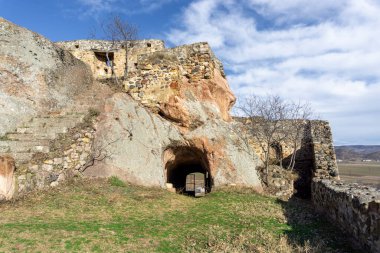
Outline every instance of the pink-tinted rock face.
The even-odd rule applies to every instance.
[[[107,100],[104,114],[100,117],[100,121],[97,125],[97,135],[96,140],[100,146],[106,147],[106,152],[110,157],[94,167],[87,169],[85,173],[89,176],[108,176],[115,175],[134,184],[165,187],[166,183],[179,182],[183,176],[183,171],[194,168],[208,173],[212,186],[218,186],[232,184],[243,186],[252,187],[259,191],[263,190],[255,168],[260,164],[257,156],[244,144],[239,135],[233,132],[234,124],[220,119],[210,120],[194,129],[180,127],[174,124],[170,120],[166,120],[140,105],[126,94],[119,93]]]
[[[143,104],[158,112],[166,118],[173,121],[186,128],[193,128],[198,125],[211,118],[217,118],[227,121],[231,121],[230,110],[236,99],[229,87],[221,65],[215,57],[207,43],[196,43],[198,44],[189,45],[143,55],[139,56],[136,65],[136,70],[129,72],[126,87],[128,91],[136,100],[140,100]]]
[[[0,156],[0,200],[8,199],[12,198],[14,190],[14,176],[15,164],[13,158],[12,158],[8,156]]]

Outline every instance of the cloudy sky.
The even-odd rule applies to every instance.
[[[42,0],[0,0],[0,15],[14,22],[37,32],[55,41],[87,38],[93,27],[97,27],[101,21],[113,14],[119,14],[139,27],[141,38],[157,38],[165,40],[169,46],[201,41],[208,41],[217,55],[224,63],[230,85],[239,99],[250,93],[262,95],[269,94],[277,94],[287,99],[309,101],[322,119],[329,120],[333,130],[335,145],[356,144],[380,144],[380,0],[193,0]]]

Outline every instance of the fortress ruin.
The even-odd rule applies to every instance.
[[[214,55],[209,45],[205,42],[171,48],[166,48],[161,40],[148,40],[120,42],[85,40],[53,43],[41,36],[0,18],[0,112],[2,120],[0,127],[0,198],[5,199],[16,198],[37,189],[54,187],[75,176],[100,177],[118,176],[122,180],[133,184],[165,188],[179,192],[184,187],[186,174],[197,172],[204,173],[208,191],[226,185],[252,188],[259,192],[264,190],[259,171],[263,163],[257,140],[248,136],[248,143],[243,137],[244,122],[231,118],[230,111],[236,99],[227,82],[222,64]],[[295,190],[304,197],[311,198],[317,208],[346,230],[358,245],[371,252],[380,252],[380,193],[372,188],[349,185],[340,182],[329,124],[325,121],[306,121],[304,134],[299,140],[296,170],[299,176],[298,181],[286,180],[276,167],[270,182],[279,194],[293,194]],[[273,156],[287,157],[293,152],[286,141],[273,145]],[[118,90],[112,89],[109,84],[118,79]]]

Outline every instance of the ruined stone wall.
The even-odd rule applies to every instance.
[[[337,165],[335,152],[333,144],[332,135],[331,129],[327,121],[312,121],[310,124],[310,131],[312,142],[312,148],[314,156],[314,177],[319,178],[328,178],[339,179],[339,174]]]
[[[369,252],[380,252],[380,191],[374,188],[365,186],[361,186],[357,184],[346,184],[326,179],[314,179],[312,185],[312,199],[317,210],[321,212],[331,219],[331,223],[335,223],[348,235],[352,237],[353,244]]]
[[[312,121],[310,125],[310,132],[314,157],[313,178],[311,185],[311,197],[316,209],[331,219],[331,223],[336,223],[341,229],[344,232],[351,236],[353,244],[369,252],[380,252],[380,191],[374,188],[355,184],[349,184],[339,181],[339,174],[336,161],[336,157],[333,145],[331,130],[327,122],[323,121]]]
[[[89,161],[93,153],[92,146],[93,148],[94,130],[89,128],[79,130],[75,133],[71,133],[64,135],[53,143],[50,152],[45,154],[35,155],[29,163],[18,167],[15,173],[15,197],[26,194],[26,193],[36,189],[42,189],[48,187],[54,187],[80,173]]]
[[[86,51],[95,50],[110,50],[115,49],[113,50],[121,49],[125,47],[125,42],[114,42],[106,40],[74,40],[72,41],[66,41],[56,42],[55,44],[64,49],[69,51],[80,50]],[[133,41],[128,41],[127,44],[129,49],[150,48],[155,51],[164,49],[164,42],[161,40],[135,40]]]
[[[150,40],[128,41],[127,44],[120,42],[114,42],[102,40],[76,40],[74,41],[56,42],[55,44],[62,48],[71,52],[75,57],[89,65],[92,71],[94,78],[99,79],[106,79],[115,76],[118,78],[123,78],[127,72],[135,70],[135,64],[139,55],[153,52],[164,49],[164,43],[160,40]],[[104,52],[109,52],[109,58],[112,54],[113,59],[114,73],[112,73],[111,67],[107,65],[107,61]]]
[[[278,196],[286,188],[288,193],[289,189],[293,189],[289,184],[294,184],[294,188],[296,195],[300,197],[307,198],[311,198],[311,186],[313,178],[340,179],[339,176],[333,144],[331,129],[327,121],[315,120],[304,122],[303,130],[296,142],[296,150],[294,150],[294,139],[290,138],[275,138],[282,140],[278,143],[280,154],[276,154],[276,150],[270,148],[269,158],[271,166],[269,170],[269,176],[268,180],[269,187],[276,191]],[[266,144],[261,142],[258,138],[249,134],[249,131],[243,129],[247,138],[247,142],[255,151],[264,162],[265,158],[264,149],[266,149]],[[294,182],[289,178],[290,174],[284,169],[280,169],[278,160],[275,156],[279,156],[283,158],[283,166],[286,168],[294,151],[296,153],[294,170],[297,175]],[[235,117],[234,119],[249,127],[250,119]],[[290,128],[286,132],[291,131],[292,125],[285,119],[282,124],[285,129]]]

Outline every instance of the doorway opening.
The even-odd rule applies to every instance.
[[[210,192],[213,186],[213,182],[209,167],[209,163],[206,154],[199,149],[193,147],[181,146],[182,147],[169,148],[164,153],[165,170],[166,174],[167,187],[178,193],[195,196],[197,189],[203,185],[204,194]],[[191,175],[196,174],[197,180],[191,181]],[[191,186],[192,182],[195,185]]]

